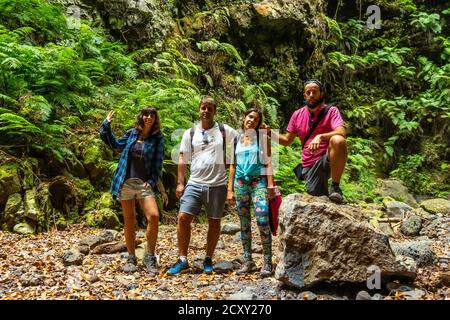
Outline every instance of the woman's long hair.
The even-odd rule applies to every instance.
[[[143,116],[153,114],[155,117],[152,127],[150,131],[150,135],[153,135],[159,132],[160,132],[161,127],[160,126],[160,122],[156,109],[152,107],[144,107],[140,112],[136,120],[135,127],[141,134],[144,128],[144,123]]]

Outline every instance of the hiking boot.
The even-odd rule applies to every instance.
[[[149,252],[145,253],[143,260],[143,262],[147,269],[150,273],[155,274],[159,273],[159,269],[158,269],[156,256],[150,254]]]
[[[180,259],[178,259],[176,263],[170,268],[168,269],[167,274],[170,275],[175,275],[187,272],[187,269],[189,269],[189,265],[187,261],[183,261]]]
[[[206,257],[203,263],[203,272],[209,274],[213,273],[214,269],[213,270],[213,265],[211,257]]]
[[[243,262],[240,269],[235,273],[238,274],[238,275],[250,273],[256,271],[257,269],[256,265],[253,260],[247,260]]]
[[[343,194],[339,186],[337,186],[331,185],[329,195],[329,199],[334,202],[339,204],[343,202]]]
[[[260,272],[260,276],[261,278],[265,278],[271,276],[272,274],[272,263],[268,262],[264,262]]]
[[[129,273],[133,273],[137,271],[137,259],[135,255],[128,255],[127,259],[125,263],[122,267],[122,271]]]

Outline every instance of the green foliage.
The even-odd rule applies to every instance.
[[[429,14],[425,12],[418,12],[420,13],[410,15],[414,18],[411,22],[411,25],[420,27],[423,31],[437,33],[441,33],[442,28],[441,27],[440,18],[439,14],[433,13],[434,14]]]

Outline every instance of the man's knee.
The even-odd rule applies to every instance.
[[[178,216],[178,221],[179,225],[184,226],[189,226],[193,219],[193,216],[189,214],[182,212],[180,212]]]
[[[214,229],[215,230],[220,229],[221,225],[221,220],[219,219],[215,219],[209,218],[208,220],[208,224],[210,229]]]
[[[329,143],[330,143],[330,147],[335,148],[345,148],[347,147],[346,140],[343,136],[339,135],[335,135],[331,137]]]

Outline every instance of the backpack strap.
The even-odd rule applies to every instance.
[[[192,128],[191,126],[190,133],[190,144],[191,150],[190,148],[191,161],[192,163],[193,154],[194,150],[193,141],[193,137],[195,133],[195,126],[193,126]]]
[[[310,124],[310,128],[305,138],[302,142],[302,150],[305,146],[305,144],[308,140],[314,131],[322,120],[326,115],[331,107],[331,106],[326,105],[321,111],[318,116],[316,122],[314,122],[311,126]]]
[[[219,123],[219,129],[221,133],[223,142],[223,162],[226,169],[226,134],[224,124],[220,123]]]
[[[222,137],[223,141],[223,162],[226,168],[226,134],[224,125],[220,123],[218,123],[220,132],[221,132]],[[195,127],[192,127],[190,130],[190,135],[191,153],[191,160],[192,160],[194,148],[193,143],[193,139],[195,132]]]

